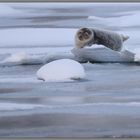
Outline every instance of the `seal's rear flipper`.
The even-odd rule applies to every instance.
[[[129,36],[125,35],[123,35],[121,34],[123,41],[125,41],[129,39]]]

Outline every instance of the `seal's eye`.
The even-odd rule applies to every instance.
[[[78,31],[78,34],[82,34],[81,30],[79,33]]]
[[[88,39],[90,36],[91,35],[87,32],[85,32],[83,36],[84,36],[84,39]]]
[[[80,35],[78,36],[79,40],[81,40],[82,42],[83,38],[82,35]]]

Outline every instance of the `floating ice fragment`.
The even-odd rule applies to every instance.
[[[69,59],[61,59],[59,60],[53,61],[47,64],[46,64],[40,68],[37,72],[37,76],[39,80],[40,79],[46,81],[64,81],[62,82],[66,81],[77,80],[85,77],[85,71],[83,67],[79,62]]]
[[[20,62],[28,58],[28,54],[25,52],[18,52],[20,53],[11,54],[11,56],[10,56],[4,60],[2,61],[7,62]]]

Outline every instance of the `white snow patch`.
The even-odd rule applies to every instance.
[[[37,75],[38,79],[42,79],[43,80],[52,82],[61,81],[70,81],[83,78],[85,77],[85,72],[84,68],[79,62],[69,59],[59,59],[61,60],[57,60],[49,63],[43,66],[37,71]]]

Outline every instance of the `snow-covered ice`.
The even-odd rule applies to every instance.
[[[75,80],[84,78],[85,77],[85,73],[84,68],[81,64],[76,61],[69,59],[61,59],[59,60],[53,61],[47,64],[42,67],[37,71],[37,75],[38,79],[41,79],[48,82],[49,81],[63,81],[61,82]]]
[[[72,49],[72,53],[74,54],[77,59],[78,60],[82,60],[86,62],[86,61],[97,62],[134,62],[134,53],[130,51],[126,50],[124,50],[120,52],[115,51],[105,47],[101,45],[98,47],[94,47],[94,44],[93,46],[89,48],[90,47],[86,47],[82,49],[78,49],[76,48]]]

